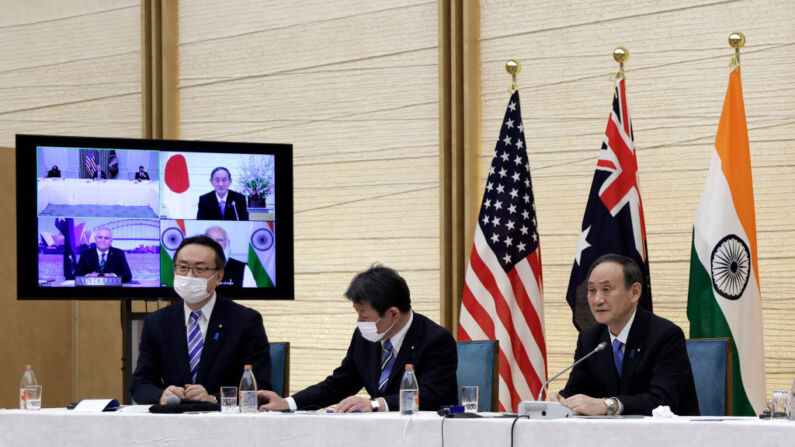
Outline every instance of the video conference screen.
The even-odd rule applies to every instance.
[[[292,145],[275,144],[17,135],[18,282],[20,299],[76,299],[173,298],[174,254],[184,237],[207,235],[219,243],[227,259],[219,293],[235,299],[293,299]]]

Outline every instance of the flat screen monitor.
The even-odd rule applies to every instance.
[[[16,144],[18,299],[173,299],[174,253],[184,238],[204,234],[220,242],[227,260],[218,293],[234,299],[294,299],[293,236],[292,144],[278,144],[22,135],[17,135]]]

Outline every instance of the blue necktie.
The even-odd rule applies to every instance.
[[[221,200],[219,203],[221,214],[221,218],[224,219],[225,211],[226,200]]]
[[[104,267],[106,263],[106,253],[102,253],[101,259],[100,261],[99,268],[100,272],[104,270]]]
[[[196,382],[198,367],[200,361],[202,348],[203,348],[203,339],[201,329],[198,323],[198,319],[201,315],[201,311],[196,312],[191,312],[188,329],[189,336],[188,339],[188,349],[192,381],[195,385]]]
[[[616,339],[612,343],[613,351],[613,356],[614,362],[619,378],[623,377],[622,376],[622,369],[624,356],[624,352],[621,349],[623,344],[620,340]]]
[[[382,394],[385,391],[386,387],[393,364],[394,364],[395,358],[393,350],[393,346],[390,340],[386,340],[383,346],[384,350],[381,361],[381,373],[379,379],[379,390]]]

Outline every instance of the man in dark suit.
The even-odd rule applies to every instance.
[[[51,169],[48,172],[47,177],[50,178],[59,178],[61,177],[61,173],[57,165],[53,165]]]
[[[236,220],[245,221],[249,220],[249,215],[247,210],[245,196],[229,189],[231,182],[231,175],[225,167],[216,167],[211,173],[211,183],[215,191],[200,196],[198,207],[197,220]]]
[[[135,173],[135,179],[138,180],[150,180],[149,173],[144,170],[144,166],[140,164],[139,169],[139,171]]]
[[[374,266],[355,277],[345,294],[358,314],[358,328],[354,333],[346,355],[339,367],[323,381],[284,399],[270,391],[259,391],[260,410],[315,409],[337,404],[335,412],[395,411],[399,409],[399,388],[406,364],[413,364],[419,385],[419,404],[421,410],[438,410],[441,405],[455,405],[457,401],[456,369],[458,361],[456,343],[448,331],[427,318],[411,310],[409,290],[405,280],[394,270],[381,266]],[[363,386],[370,398],[356,396]]]
[[[683,331],[672,322],[637,307],[642,288],[642,273],[634,261],[624,256],[609,254],[596,259],[588,274],[588,302],[597,324],[580,332],[575,353],[575,360],[593,351],[599,343],[606,342],[613,347],[598,352],[572,369],[566,387],[558,393],[551,393],[549,399],[570,407],[576,413],[586,415],[638,414],[650,415],[653,409],[661,405],[668,406],[676,415],[699,415],[699,408],[692,371],[687,352]]]
[[[121,277],[124,283],[131,281],[132,275],[123,250],[111,246],[113,239],[111,230],[107,228],[102,227],[97,229],[94,235],[95,243],[81,254],[75,270],[75,275],[94,277],[100,276],[109,277]]]
[[[102,170],[101,166],[97,165],[97,168],[93,176],[94,179],[106,179],[107,177],[106,173]]]
[[[236,259],[229,257],[227,250],[228,250],[230,242],[229,238],[225,229],[219,226],[210,226],[205,231],[205,235],[216,241],[222,248],[227,259],[225,267],[224,280],[219,284],[238,287],[248,286],[246,287],[255,287],[256,283],[251,272],[247,264]]]
[[[183,300],[153,313],[145,317],[141,339],[139,360],[132,378],[131,395],[138,404],[165,403],[168,396],[175,395],[182,399],[187,399],[217,402],[220,387],[238,384],[245,365],[251,365],[259,389],[270,389],[271,366],[268,342],[260,313],[216,295],[215,289],[223,277],[225,259],[221,247],[211,238],[201,235],[184,239],[174,254],[174,290]]]

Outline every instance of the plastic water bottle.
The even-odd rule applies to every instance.
[[[20,409],[26,409],[25,404],[25,397],[24,388],[37,387],[37,381],[33,372],[32,366],[28,364],[29,365],[25,365],[25,370],[22,377],[20,385],[19,396],[19,401]]]
[[[400,414],[405,415],[411,415],[419,411],[419,395],[418,382],[414,370],[413,364],[406,364],[400,387],[400,398],[399,402],[400,410]]]
[[[255,377],[252,370],[252,365],[245,365],[239,386],[239,406],[242,413],[258,411],[257,390],[257,385]]]

